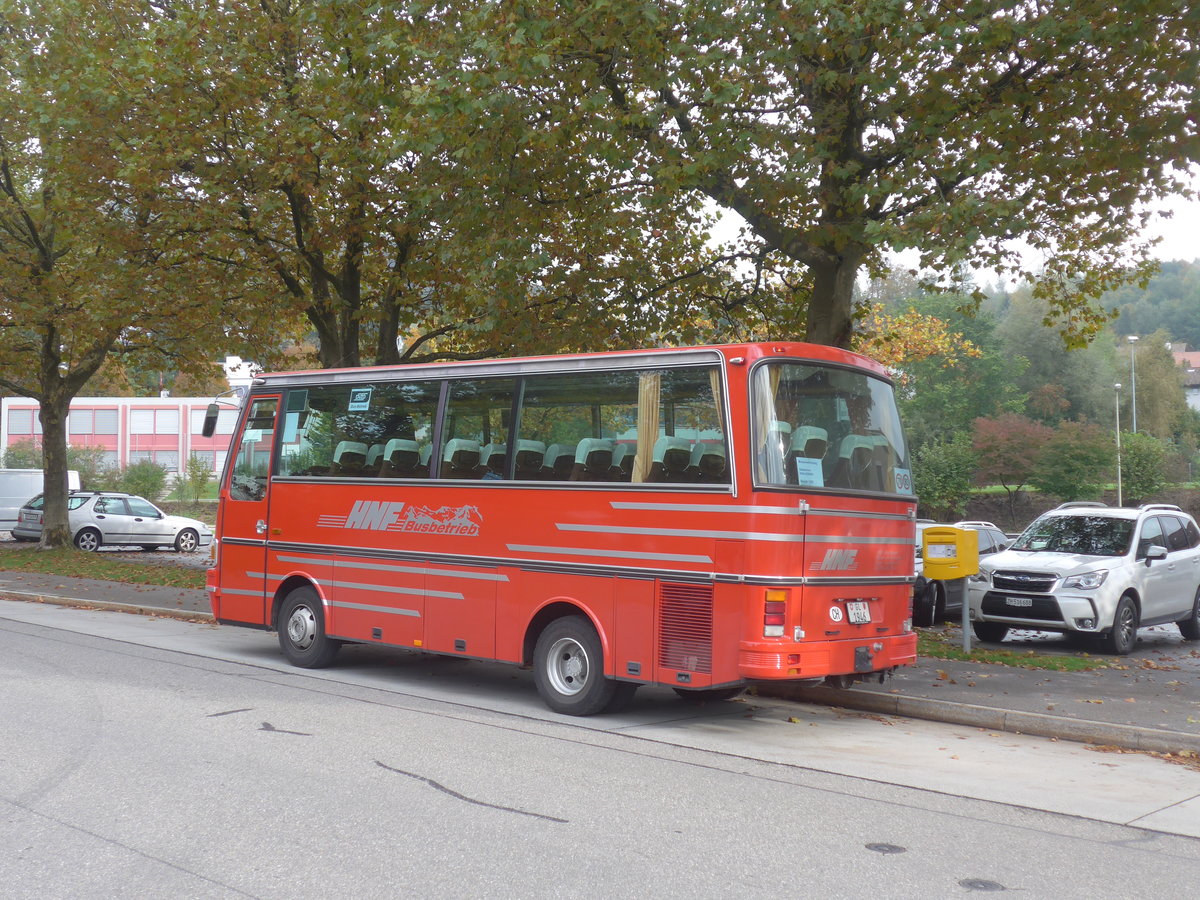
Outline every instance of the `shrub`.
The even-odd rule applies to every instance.
[[[167,471],[165,467],[148,460],[143,460],[128,466],[121,475],[120,482],[121,490],[144,497],[149,500],[154,501],[158,500],[165,492],[167,479]]]

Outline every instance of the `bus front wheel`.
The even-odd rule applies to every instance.
[[[534,676],[538,693],[549,708],[563,714],[581,716],[596,714],[622,700],[627,700],[632,691],[621,691],[619,683],[604,677],[603,651],[599,637],[591,622],[580,616],[567,616],[551,622],[538,637],[534,653]]]
[[[305,586],[295,589],[288,594],[280,609],[278,624],[278,634],[281,650],[286,659],[295,666],[307,668],[321,668],[329,665],[337,655],[341,645],[339,641],[329,638],[325,631],[322,604],[314,588]]]

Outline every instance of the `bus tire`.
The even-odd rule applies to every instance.
[[[341,643],[328,637],[325,631],[322,604],[315,590],[310,585],[294,589],[286,596],[280,609],[278,621],[278,638],[283,655],[293,665],[305,668],[320,668],[330,665],[340,649]]]
[[[589,620],[581,616],[567,616],[552,621],[539,635],[534,652],[534,679],[539,695],[550,709],[561,714],[580,716],[592,715],[607,709],[618,695],[618,682],[604,677],[603,652],[599,636]]]

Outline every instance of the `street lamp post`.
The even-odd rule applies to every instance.
[[[1136,345],[1139,338],[1135,335],[1129,335],[1127,339],[1130,345],[1131,351],[1131,418],[1132,422],[1131,427],[1131,432],[1136,433],[1138,429],[1137,424],[1136,391],[1136,367],[1135,363],[1136,355]]]
[[[1115,403],[1116,443],[1117,477],[1117,499],[1118,507],[1123,506],[1122,485],[1121,449],[1120,432],[1119,401],[1119,393],[1122,387],[1120,383],[1115,383],[1114,388]]]

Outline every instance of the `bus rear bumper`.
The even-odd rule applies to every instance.
[[[898,666],[915,664],[917,635],[911,634],[787,645],[743,643],[739,649],[738,670],[742,677],[749,680],[784,680],[821,678],[840,675],[865,675],[889,671]]]

